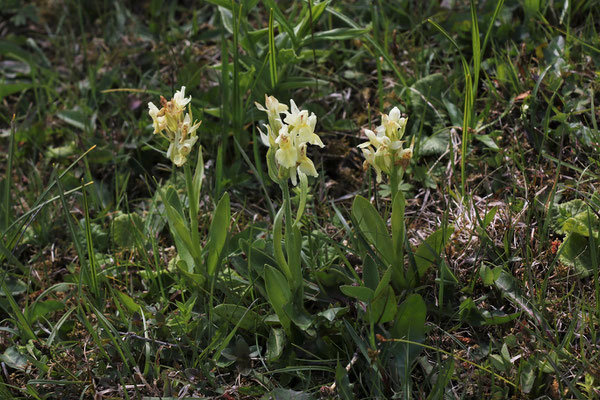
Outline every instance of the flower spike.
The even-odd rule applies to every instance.
[[[274,163],[278,170],[276,175],[280,178],[291,179],[293,185],[297,185],[297,175],[306,177],[308,175],[316,177],[318,174],[312,161],[307,157],[307,144],[313,144],[322,148],[324,145],[319,136],[315,132],[317,118],[314,113],[299,109],[294,100],[290,100],[290,107],[281,103],[274,96],[265,96],[265,106],[255,102],[256,108],[267,113],[269,123],[265,126],[268,134],[259,129],[261,140],[266,146],[270,147],[268,154],[274,154]],[[282,120],[281,114],[285,115]]]
[[[180,90],[176,91],[172,99],[168,101],[161,95],[161,110],[152,102],[148,102],[149,114],[153,122],[154,134],[159,134],[169,140],[170,144],[166,154],[176,166],[180,167],[185,164],[193,146],[196,142],[198,138],[196,132],[202,121],[193,121],[191,114],[191,97],[185,98],[185,85]],[[189,112],[184,114],[187,105]]]

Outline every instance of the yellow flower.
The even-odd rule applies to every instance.
[[[187,139],[189,137],[196,136],[195,132],[201,124],[201,121],[199,122],[194,121],[194,124],[192,124],[192,120],[190,114],[186,113],[183,121],[180,128],[183,140]]]
[[[307,146],[305,142],[299,146],[298,151],[299,154],[297,162],[298,167],[297,168],[299,173],[303,173],[310,176],[317,177],[318,173],[315,168],[314,163],[306,156]]]
[[[405,168],[407,167],[413,154],[414,145],[415,141],[414,136],[409,147],[400,151],[398,155],[399,160],[399,164],[401,165]]]
[[[267,96],[265,93],[265,106],[263,106],[259,103],[255,102],[256,107],[261,111],[263,111],[267,113],[269,124],[273,132],[278,132],[282,125],[280,114],[288,110],[288,106],[279,102],[274,96]]]
[[[308,119],[308,110],[300,110],[295,103],[294,100],[290,100],[291,112],[285,112],[286,116],[283,121],[285,123],[292,127],[292,130],[297,129],[305,125]]]
[[[314,113],[310,113],[312,114],[307,118],[305,123],[295,128],[299,141],[299,143],[307,143],[317,145],[322,148],[325,147],[321,140],[319,136],[314,132],[316,125],[317,118]]]
[[[256,102],[255,104],[258,109],[267,113],[269,124],[265,126],[267,131],[266,135],[259,127],[260,136],[263,143],[274,151],[276,164],[279,169],[279,176],[289,176],[293,184],[297,184],[297,174],[319,176],[312,161],[306,156],[307,144],[312,144],[325,147],[320,138],[315,132],[317,120],[316,115],[305,110],[300,110],[294,101],[290,100],[291,112],[288,112],[288,107],[272,96],[265,96],[265,106]],[[285,114],[284,120],[279,115],[283,113]]]
[[[278,118],[279,114],[280,114],[288,110],[288,106],[279,102],[274,96],[269,96],[265,95],[265,106],[262,106],[259,102],[255,102],[256,107],[261,111],[267,112],[268,115],[273,117]]]
[[[159,110],[156,105],[155,105],[151,102],[148,103],[149,110],[149,114],[151,117],[153,121],[154,134],[159,133],[163,130],[165,129],[166,125],[165,117],[163,116],[159,116]]]
[[[406,128],[407,119],[401,116],[398,108],[394,106],[389,115],[382,113],[382,118],[381,125],[376,128],[375,132],[366,128],[364,131],[369,141],[357,145],[362,149],[365,160],[362,166],[366,169],[369,165],[373,167],[377,174],[377,182],[382,181],[382,173],[390,174],[395,171],[395,166],[399,165],[406,169],[413,153],[414,139],[409,148],[403,149],[404,142],[400,140],[403,136]]]
[[[175,92],[175,93],[172,100],[174,113],[180,113],[184,111],[186,106],[191,102],[191,95],[189,98],[185,98],[185,86],[182,86],[180,90]]]
[[[267,129],[267,134],[266,134],[259,128],[257,128],[260,134],[261,140],[266,147],[276,147],[276,141],[277,137],[270,125],[266,124],[262,125]]]
[[[385,114],[382,114],[382,122],[380,126],[376,129],[379,136],[380,135],[384,135],[388,137],[393,141],[401,139],[403,137],[407,121],[407,119],[402,117],[398,108],[394,107],[390,112],[389,115]]]
[[[363,163],[363,167],[365,170],[368,169],[369,165],[373,167],[373,168],[376,172],[376,180],[378,183],[382,181],[382,171],[376,163],[375,160],[375,154],[370,147],[366,148],[362,148],[363,156],[365,157],[365,161]]]
[[[153,121],[154,133],[159,133],[169,140],[170,143],[167,152],[167,156],[177,167],[181,166],[187,161],[187,157],[198,138],[196,132],[201,123],[192,120],[191,113],[191,107],[187,106],[191,102],[191,97],[185,98],[185,86],[182,86],[181,90],[176,92],[173,98],[169,102],[161,95],[161,107],[160,111],[151,101],[148,105],[149,109],[149,114]],[[186,105],[190,111],[183,116]]]
[[[293,137],[288,133],[288,128],[285,124],[281,129],[278,137],[275,142],[280,146],[275,153],[275,157],[279,165],[286,168],[295,168],[298,157],[298,151],[294,144]]]

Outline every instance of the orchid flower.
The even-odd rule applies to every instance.
[[[405,142],[401,140],[404,135],[408,118],[402,117],[398,108],[394,107],[389,114],[382,114],[381,124],[373,131],[365,128],[364,132],[368,141],[357,145],[361,149],[365,158],[363,166],[366,170],[370,165],[375,171],[377,176],[376,181],[381,183],[382,177],[382,173],[389,175],[397,172],[396,166],[400,166],[405,169],[412,158],[414,143],[414,137],[409,148],[403,148]]]
[[[257,109],[267,113],[269,123],[265,126],[267,131],[266,135],[260,128],[259,130],[261,141],[273,151],[275,160],[279,169],[278,177],[289,177],[295,186],[297,182],[296,175],[319,176],[312,161],[307,157],[307,144],[325,147],[320,138],[315,132],[317,120],[316,115],[305,110],[300,110],[294,101],[290,99],[290,107],[280,103],[274,96],[265,96],[265,106],[255,102]],[[280,118],[283,113],[285,118]]]
[[[185,86],[182,86],[181,90],[176,91],[172,99],[168,101],[161,95],[161,110],[152,102],[148,102],[149,114],[153,121],[154,134],[159,134],[166,138],[170,143],[167,151],[167,155],[176,166],[180,167],[184,165],[191,150],[198,138],[196,132],[201,123],[193,120],[191,116],[191,108],[189,104],[191,101],[191,97],[185,98]],[[187,105],[190,113],[183,113]]]

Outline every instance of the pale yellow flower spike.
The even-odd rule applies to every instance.
[[[318,176],[313,162],[307,156],[307,145],[310,144],[325,147],[320,138],[315,132],[317,118],[314,113],[309,114],[308,110],[300,110],[294,101],[290,99],[290,113],[287,105],[281,104],[274,96],[265,96],[265,106],[255,102],[256,108],[267,113],[269,124],[265,126],[267,130],[267,135],[259,128],[260,137],[263,143],[274,151],[276,163],[280,169],[279,173],[280,177],[286,176],[290,178],[293,184],[297,185],[297,174],[303,176]],[[282,121],[281,114],[286,114]]]
[[[382,173],[389,175],[395,170],[395,166],[407,167],[412,157],[414,144],[414,137],[408,149],[403,147],[405,142],[401,140],[404,135],[408,118],[401,117],[400,109],[394,107],[389,114],[382,114],[381,124],[373,131],[366,129],[364,131],[369,141],[357,145],[361,149],[365,158],[363,165],[365,169],[370,166],[375,170],[377,177],[377,182],[381,182],[382,178]]]
[[[149,114],[153,121],[154,133],[160,134],[169,140],[170,144],[167,152],[167,156],[175,165],[179,167],[185,164],[193,146],[198,139],[196,132],[202,121],[193,121],[191,115],[191,97],[185,98],[185,85],[180,90],[176,91],[172,99],[168,101],[161,95],[161,104],[162,108],[159,111],[158,107],[151,102],[148,103],[149,110]],[[183,114],[187,105],[189,113]]]

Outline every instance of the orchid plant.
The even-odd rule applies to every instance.
[[[301,252],[302,238],[298,224],[305,208],[308,191],[308,176],[318,177],[313,161],[307,156],[307,148],[309,144],[325,147],[315,130],[317,119],[316,115],[305,110],[300,110],[294,101],[290,100],[290,107],[281,103],[273,96],[265,96],[265,106],[255,103],[258,109],[267,113],[268,124],[264,124],[267,134],[259,129],[262,141],[269,149],[267,153],[267,162],[270,178],[280,186],[283,194],[283,206],[277,214],[274,223],[274,253],[279,269],[265,268],[265,281],[268,295],[281,322],[287,333],[291,334],[291,320],[298,326],[302,325],[300,321],[305,314],[303,310],[303,280],[301,266]],[[300,182],[300,199],[295,220],[292,223],[292,213],[288,179],[296,186]],[[285,256],[281,247],[283,217],[285,213],[285,232],[284,239],[286,254]]]
[[[161,95],[160,99],[161,109],[151,102],[148,103],[149,114],[152,119],[154,134],[158,134],[169,141],[169,147],[166,156],[178,167],[183,167],[185,176],[189,215],[187,222],[184,217],[186,213],[176,190],[172,187],[159,189],[159,194],[165,206],[167,219],[176,244],[178,255],[175,264],[182,273],[196,284],[203,286],[207,280],[214,277],[221,258],[221,254],[226,241],[230,214],[229,197],[226,192],[218,203],[210,229],[208,242],[203,249],[199,235],[198,214],[201,187],[204,175],[204,168],[201,147],[198,153],[198,158],[193,176],[187,159],[198,139],[197,130],[202,122],[193,121],[191,105],[191,97],[185,97],[185,85],[180,90],[176,91],[172,99],[168,101]]]
[[[367,306],[363,317],[370,325],[369,343],[372,349],[376,348],[376,324],[394,321],[389,332],[394,340],[408,340],[412,342],[395,343],[390,350],[396,353],[398,361],[392,365],[396,373],[400,375],[404,383],[408,384],[410,376],[410,366],[416,359],[422,349],[416,342],[424,340],[426,309],[425,302],[418,293],[410,294],[398,307],[398,299],[418,286],[420,278],[434,265],[443,265],[440,255],[453,231],[452,228],[443,227],[432,234],[413,251],[407,244],[405,218],[405,198],[399,187],[406,169],[413,155],[414,138],[406,148],[404,136],[408,118],[402,117],[398,108],[394,107],[389,114],[382,114],[381,123],[374,131],[365,129],[368,141],[359,145],[365,158],[364,169],[371,167],[375,170],[377,183],[382,182],[384,173],[389,178],[391,197],[391,213],[384,219],[370,201],[360,195],[355,197],[352,207],[352,217],[362,243],[369,244],[360,251],[363,262],[363,281],[357,285],[341,285],[340,290],[346,295],[357,299]],[[409,248],[410,254],[408,268],[405,268],[405,248]],[[389,217],[391,234],[388,230],[387,218]],[[442,277],[446,270],[442,268]],[[380,276],[380,270],[386,271]]]

